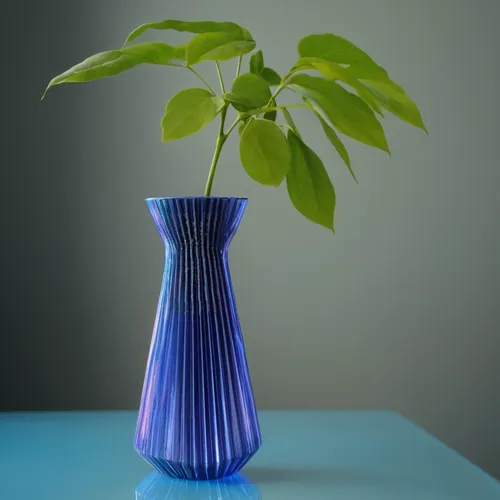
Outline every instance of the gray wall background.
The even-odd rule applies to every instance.
[[[296,60],[296,42],[307,33],[337,32],[364,48],[403,85],[420,106],[431,136],[389,118],[386,122],[393,158],[346,140],[361,185],[356,186],[312,118],[297,112],[297,122],[326,163],[337,190],[336,236],[304,220],[291,206],[284,186],[277,190],[253,184],[239,165],[236,136],[226,146],[216,177],[214,194],[250,197],[248,209],[232,247],[231,266],[258,406],[264,408],[390,408],[404,413],[493,474],[500,476],[500,378],[499,237],[498,94],[499,2],[455,0],[287,0],[187,0],[183,2],[137,1],[10,0],[2,7],[4,59],[2,70],[2,296],[0,360],[1,408],[8,409],[127,408],[138,404],[163,264],[163,248],[143,201],[146,196],[202,194],[216,133],[215,123],[191,139],[162,145],[159,125],[167,99],[184,86],[199,84],[185,69],[144,67],[105,81],[55,88],[40,105],[39,97],[49,78],[95,52],[118,47],[129,31],[142,22],[166,18],[236,20],[253,32],[269,63],[283,74]],[[215,69],[209,64],[202,68],[215,85]],[[183,37],[170,34],[167,40],[180,41]],[[233,64],[223,66],[232,76]]]

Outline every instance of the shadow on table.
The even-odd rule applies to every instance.
[[[247,478],[245,474],[239,473],[220,480],[204,481],[184,480],[171,478],[154,472],[144,478],[135,490],[136,500],[183,500],[187,499],[192,500],[261,500],[261,493],[259,487]]]

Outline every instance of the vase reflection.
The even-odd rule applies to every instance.
[[[176,479],[160,474],[156,472],[152,472],[141,481],[135,490],[136,500],[261,500],[261,495],[259,487],[248,479],[241,473],[237,473],[231,476],[218,480],[201,481]]]

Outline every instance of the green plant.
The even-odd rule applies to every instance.
[[[240,154],[242,165],[251,178],[264,185],[279,186],[285,178],[290,199],[297,210],[310,220],[333,230],[335,192],[321,159],[305,144],[288,109],[296,107],[307,108],[317,117],[327,137],[357,182],[348,153],[336,131],[363,143],[390,153],[383,128],[376,116],[383,117],[383,109],[406,122],[426,131],[418,108],[401,87],[390,78],[387,72],[363,51],[342,37],[332,34],[309,35],[299,41],[299,60],[284,77],[265,65],[262,50],[254,51],[250,58],[248,73],[241,74],[242,57],[256,49],[256,43],[248,31],[235,23],[206,21],[192,22],[167,20],[141,25],[129,35],[121,49],[96,54],[51,80],[42,98],[50,87],[62,83],[85,82],[115,75],[141,64],[153,64],[184,68],[192,72],[203,84],[204,88],[193,88],[180,91],[169,100],[161,125],[163,141],[171,141],[188,136],[202,129],[219,115],[220,123],[215,150],[206,185],[205,195],[210,196],[214,177],[221,150],[231,132],[238,126],[240,135]],[[148,30],[172,30],[196,34],[187,45],[173,46],[158,41],[129,45]],[[193,67],[204,61],[214,61],[220,81],[220,96]],[[229,93],[225,86],[219,62],[237,58],[236,74]],[[302,97],[303,104],[277,104],[277,98],[285,90],[294,91]],[[225,122],[230,107],[236,111],[236,118],[226,131]],[[285,124],[276,123],[278,111],[283,115]]]

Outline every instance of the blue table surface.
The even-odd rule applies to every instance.
[[[136,412],[82,412],[0,413],[0,498],[8,500],[128,500],[295,500],[421,500],[489,500],[500,500],[500,483],[426,432],[397,413],[377,411],[370,412],[324,411],[264,411],[259,413],[264,445],[241,473],[220,481],[199,482],[170,479],[156,474],[133,450],[133,440]]]

